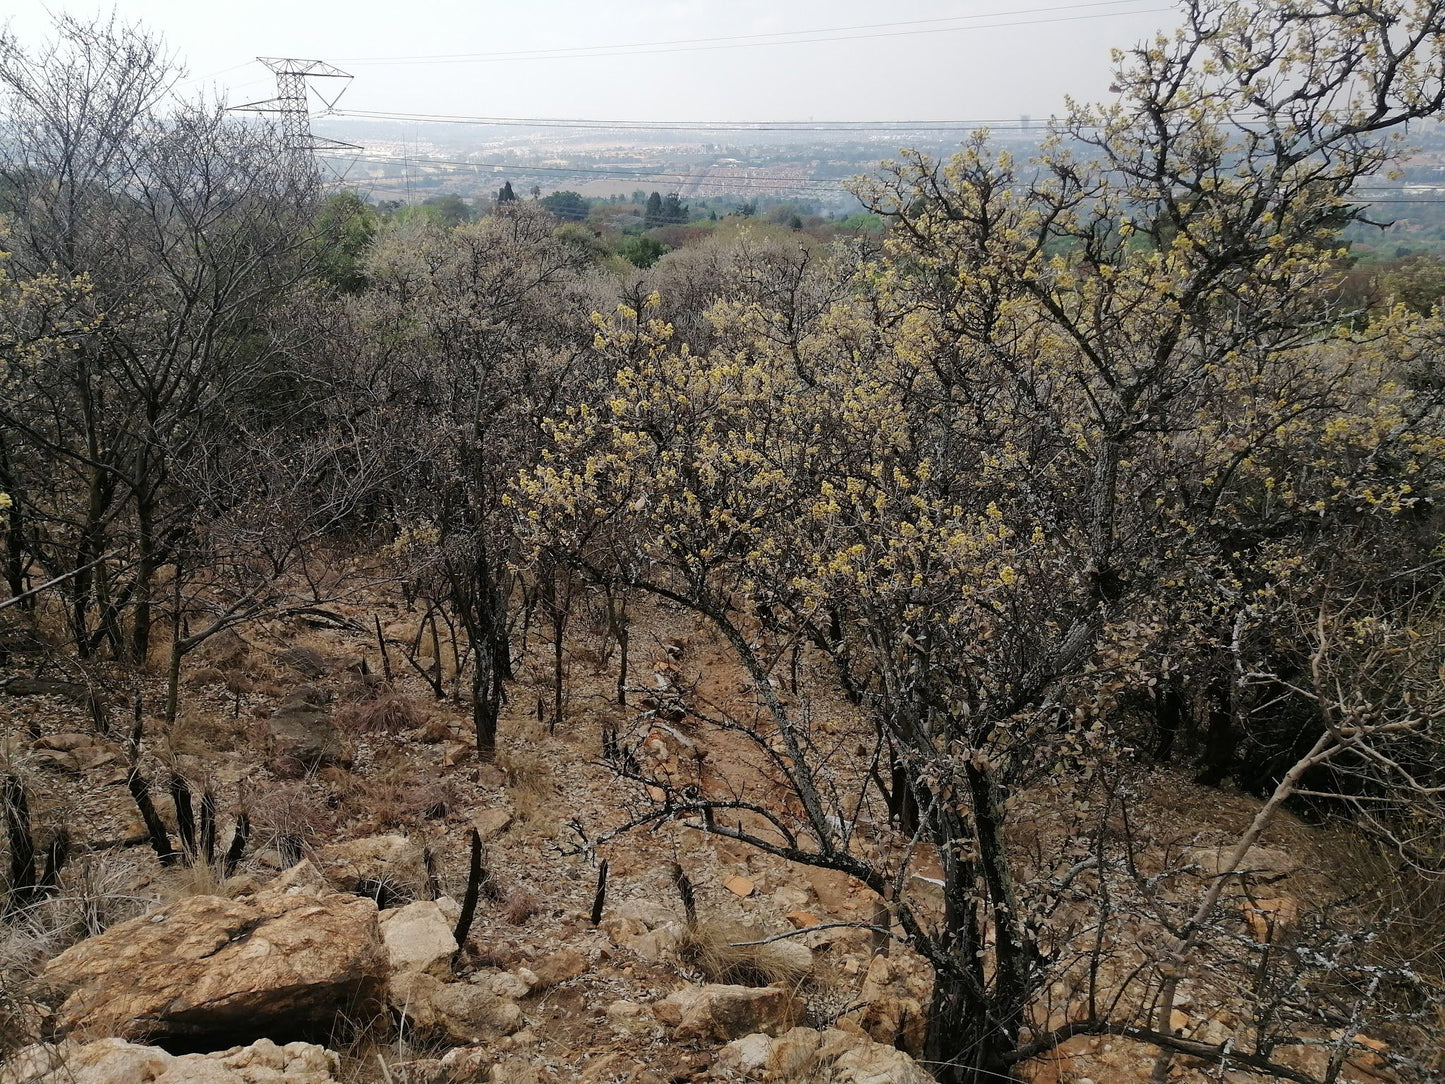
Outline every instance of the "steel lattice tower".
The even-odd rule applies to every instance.
[[[323,61],[292,58],[257,57],[258,61],[268,67],[276,76],[277,94],[273,98],[232,107],[232,111],[245,111],[277,114],[286,149],[296,153],[310,153],[318,150],[341,149],[358,149],[352,144],[317,136],[311,133],[308,88],[316,92],[319,100],[329,109],[333,108],[353,76]],[[343,80],[335,94],[327,97],[308,81],[322,78]]]

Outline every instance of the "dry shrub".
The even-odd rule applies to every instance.
[[[541,904],[536,895],[519,887],[513,887],[506,894],[501,907],[502,915],[508,923],[518,926],[524,925],[541,911]]]
[[[408,821],[408,805],[405,786],[389,778],[363,778],[358,780],[354,789],[347,799],[347,805],[358,821],[358,827],[364,832],[370,833],[403,826]]]
[[[373,700],[346,706],[337,711],[334,716],[335,724],[343,731],[358,734],[375,734],[394,735],[418,727],[426,721],[426,716],[409,698],[394,692],[387,692]]]
[[[709,982],[761,987],[781,983],[797,989],[812,976],[812,964],[803,965],[795,943],[783,941],[760,944],[748,943],[759,940],[757,932],[741,924],[711,920],[691,924],[685,931],[678,946],[679,958],[700,971]]]
[[[334,817],[328,809],[325,794],[303,782],[294,782],[265,787],[256,794],[250,814],[253,828],[251,851],[266,846],[275,846],[284,853],[286,848],[306,849],[333,827]]]
[[[507,788],[518,793],[531,793],[539,795],[549,795],[551,790],[551,771],[539,753],[529,743],[520,749],[509,746],[498,750],[496,764],[503,771]]]

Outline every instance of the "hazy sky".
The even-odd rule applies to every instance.
[[[335,63],[356,75],[340,104],[353,109],[500,116],[660,120],[908,119],[969,120],[1047,115],[1060,109],[1066,93],[1093,100],[1107,95],[1110,45],[1130,45],[1176,18],[1168,0],[954,0],[902,0],[884,5],[870,0],[420,0],[257,0],[228,4],[205,0],[119,0],[117,14],[160,31],[199,83],[217,83],[231,102],[266,97],[273,85],[255,55],[314,57]],[[92,15],[98,5],[60,0],[5,0],[3,17],[22,40],[34,42],[48,34],[47,9]],[[852,27],[826,36],[835,40],[739,47],[737,41],[696,41],[758,34],[747,42],[788,40],[775,35]],[[481,62],[435,59],[438,55],[493,53]],[[574,50],[571,56],[495,56],[544,50]],[[690,43],[630,50],[605,48],[686,40]],[[576,56],[578,49],[612,51],[612,56]],[[378,62],[378,58],[418,58],[401,63]]]

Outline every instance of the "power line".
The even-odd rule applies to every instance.
[[[659,53],[705,51],[914,36],[1110,18],[1122,15],[1173,12],[1173,7],[1160,6],[1021,20],[1011,16],[1140,4],[1151,0],[1096,0],[1092,2],[990,12],[944,19],[872,24],[855,27],[824,28],[786,32],[588,46],[481,53],[342,58],[342,62],[360,66],[430,63],[483,63],[513,61],[579,59],[628,55],[651,55]],[[931,26],[927,28],[856,33],[851,31],[904,26],[944,21],[968,23],[958,26]],[[979,23],[986,19],[1006,19],[1001,22]]]
[[[959,16],[942,17],[791,31],[770,32],[606,45],[566,47],[500,52],[457,54],[440,54],[394,57],[381,56],[340,58],[348,62],[414,61],[487,58],[530,55],[540,53],[567,53],[607,49],[615,49],[741,41],[892,28],[991,18],[1003,15],[1014,15],[1111,6],[1142,2],[1142,0],[1098,0],[1098,2],[1065,4],[1037,8]]]
[[[690,121],[640,121],[572,118],[536,118],[418,113],[366,110],[334,110],[328,115],[347,119],[402,121],[425,123],[447,123],[504,127],[552,128],[599,130],[742,132],[874,132],[906,134],[912,132],[966,132],[988,127],[994,130],[1035,130],[1035,124],[1021,125],[1016,118],[997,118],[990,120],[932,121],[919,120],[806,122],[802,121],[722,121],[712,122]]]

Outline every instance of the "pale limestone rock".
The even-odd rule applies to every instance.
[[[116,1037],[85,1044],[71,1043],[30,1047],[0,1071],[0,1084],[334,1084],[339,1064],[337,1056],[321,1047],[301,1042],[280,1046],[267,1039],[216,1053],[174,1056],[159,1048],[130,1043]]]
[[[304,894],[316,896],[329,893],[331,890],[325,878],[311,861],[303,860],[267,883],[261,890],[276,895],[297,895]]]
[[[457,1045],[468,1045],[516,1032],[524,1026],[523,1014],[517,1004],[480,986],[468,983],[444,983],[432,976],[417,971],[394,977],[390,987],[389,998],[392,1007],[405,1018],[406,1026],[419,1035]]]
[[[189,896],[153,914],[123,923],[77,944],[48,963],[44,982],[64,998],[51,1024],[56,1034],[108,1035],[129,1039],[202,1038],[246,1039],[330,1029],[340,1006],[359,1014],[379,1006],[388,968],[373,901],[339,894],[315,895],[263,891],[252,897],[234,900],[213,896]]]
[[[915,1055],[921,1052],[926,1030],[926,1017],[920,1000],[908,984],[907,978],[895,964],[886,957],[878,955],[870,962],[859,999],[860,1007],[845,1016],[875,1041],[890,1046],[896,1046]]]
[[[339,891],[373,895],[375,887],[379,885],[392,895],[406,901],[425,898],[428,879],[422,846],[400,835],[379,835],[338,843],[320,848],[316,855],[317,863],[329,883]]]
[[[765,1068],[775,1039],[763,1033],[754,1033],[728,1043],[719,1051],[718,1062],[721,1067],[750,1075],[757,1075]]]
[[[475,814],[472,819],[472,824],[483,840],[491,840],[505,833],[514,823],[514,814],[509,808],[499,806],[483,810]]]
[[[645,961],[655,963],[674,958],[683,935],[683,926],[678,923],[669,923],[619,943],[629,948]]]
[[[439,896],[435,902],[448,926],[454,930],[459,920],[461,912],[461,903],[451,896]]]
[[[586,958],[576,949],[570,946],[563,946],[534,965],[532,970],[536,980],[532,985],[534,989],[546,989],[578,977],[587,971],[589,966]]]
[[[429,901],[420,901],[380,913],[381,933],[393,975],[409,972],[424,972],[441,978],[450,973],[451,962],[458,948],[451,928],[437,903]]]
[[[756,1031],[778,1034],[792,1026],[802,1016],[803,1004],[791,991],[780,986],[758,988],[734,985],[713,984],[687,987],[672,994],[654,1005],[654,1013],[660,1021],[672,1027],[678,1040],[711,1040],[725,1042]]]

